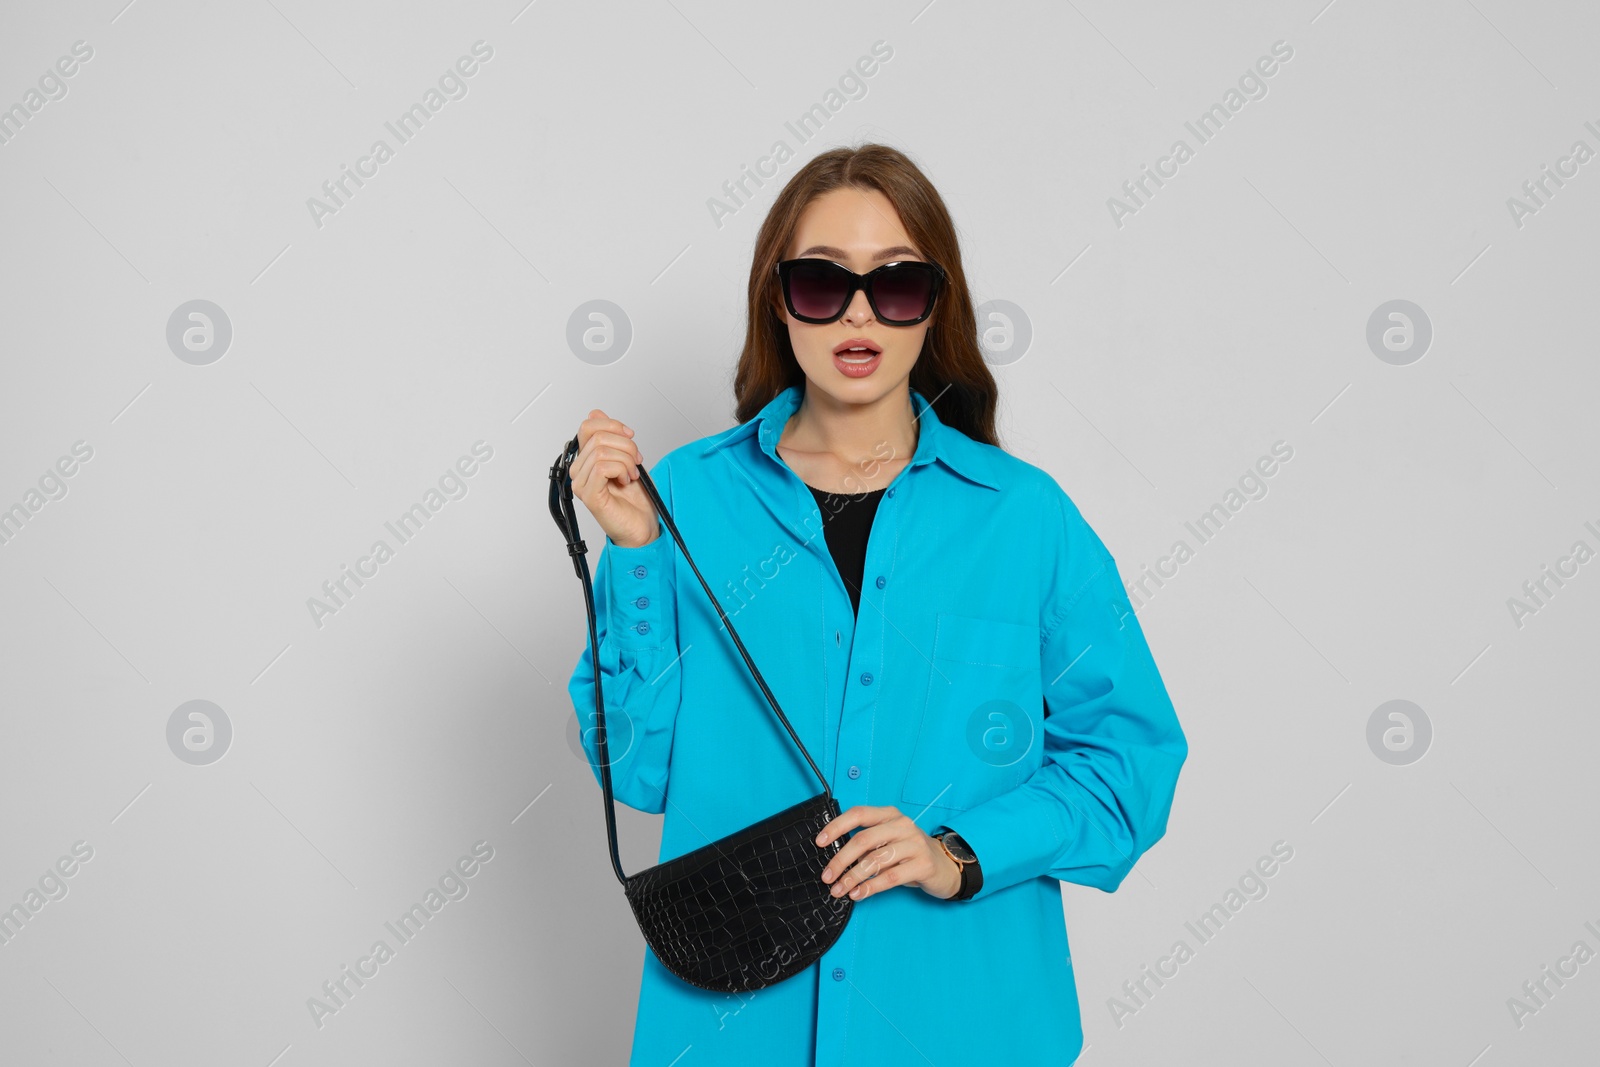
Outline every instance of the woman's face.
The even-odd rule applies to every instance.
[[[841,404],[867,404],[881,399],[906,384],[934,317],[912,326],[887,326],[876,320],[864,291],[857,290],[841,320],[827,324],[807,324],[791,317],[778,294],[778,313],[787,326],[793,350],[807,381],[807,391],[817,390]],[[923,259],[888,198],[876,190],[848,187],[821,194],[804,209],[784,258],[820,258],[835,261],[862,275],[886,262]],[[880,353],[863,364],[850,362],[869,353],[836,353],[848,341],[880,349]]]

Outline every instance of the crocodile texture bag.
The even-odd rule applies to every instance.
[[[584,592],[594,673],[596,744],[612,866],[648,945],[669,972],[699,988],[719,992],[742,992],[768,987],[805,970],[836,942],[854,910],[849,895],[834,897],[820,873],[843,845],[842,838],[817,847],[814,837],[841,812],[831,788],[772,694],[709,585],[698,570],[646,469],[637,464],[640,482],[712,604],[764,696],[822,784],[822,792],[697,849],[631,875],[624,874],[619,857],[607,743],[594,596],[584,543],[579,537],[569,470],[580,446],[575,435],[550,469],[549,510],[563,534]]]

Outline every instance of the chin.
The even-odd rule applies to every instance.
[[[891,393],[900,385],[901,379],[892,380],[880,377],[881,371],[866,380],[852,380],[834,381],[820,386],[813,380],[808,383],[808,387],[816,386],[839,402],[844,404],[865,405],[874,403]]]
[[[802,362],[801,367],[807,381],[807,388],[816,388],[842,403],[865,404],[874,402],[894,391],[908,380],[912,366],[895,367],[887,364],[881,365],[869,377],[856,379],[849,378],[839,373],[834,366],[831,351],[819,356],[819,364]]]

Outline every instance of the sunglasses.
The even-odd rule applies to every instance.
[[[803,258],[778,262],[775,266],[787,310],[797,320],[811,324],[827,324],[841,319],[858,288],[865,292],[873,313],[882,324],[894,326],[910,326],[924,321],[931,313],[946,276],[944,270],[935,263],[923,261],[903,261],[887,263],[860,275],[839,263],[821,258]]]

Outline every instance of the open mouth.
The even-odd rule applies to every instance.
[[[833,348],[833,355],[837,363],[848,366],[867,367],[882,354],[882,346],[869,338],[857,337],[842,341]]]
[[[854,344],[846,342],[836,348],[833,357],[836,369],[842,374],[848,377],[859,378],[865,377],[873,373],[881,361],[882,352],[870,343]]]

